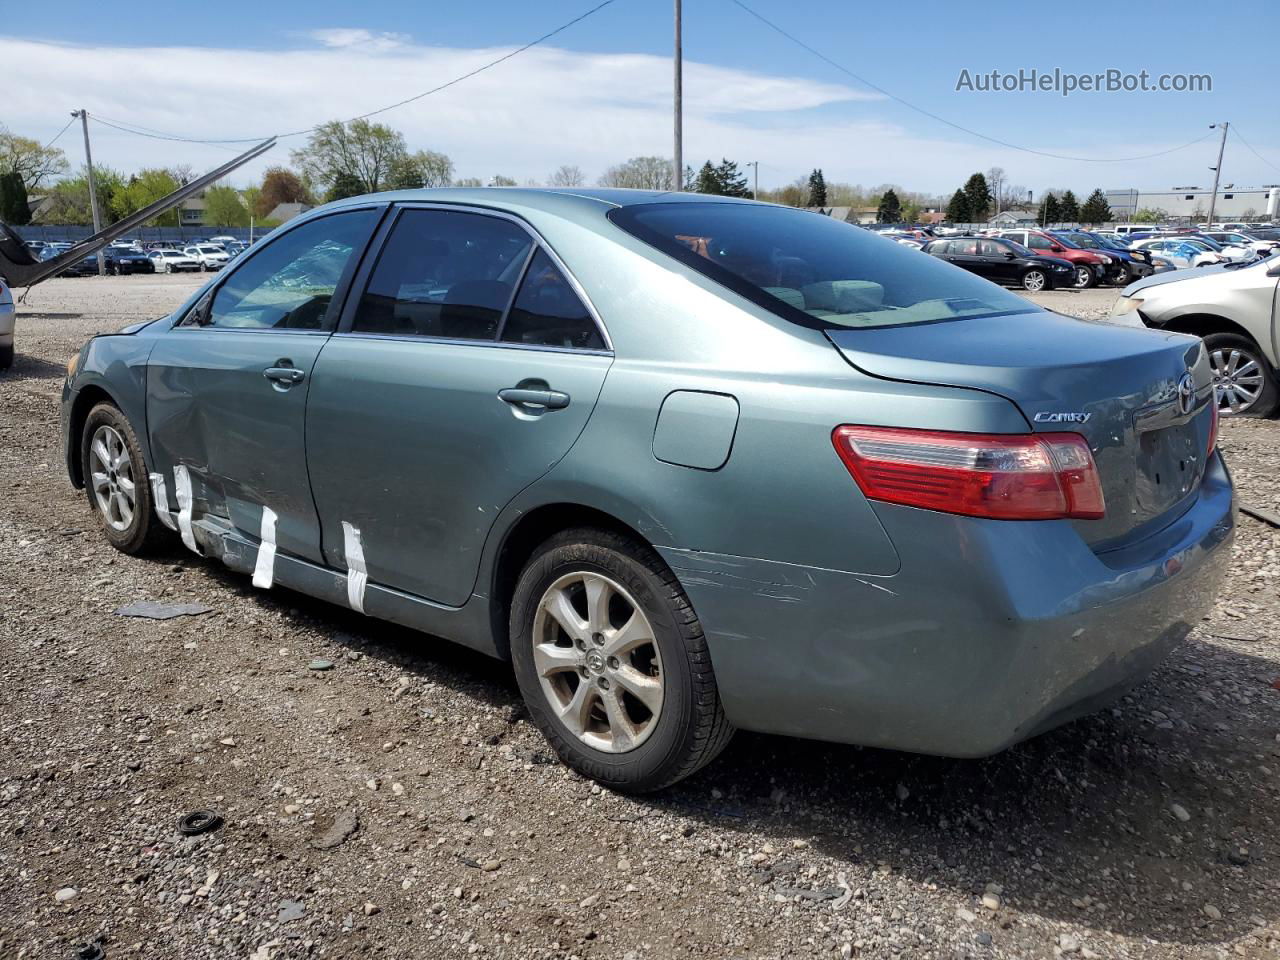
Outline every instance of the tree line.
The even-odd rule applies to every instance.
[[[251,217],[268,227],[270,214],[281,203],[315,204],[380,191],[445,186],[517,186],[517,180],[497,172],[489,177],[457,177],[454,162],[443,152],[427,149],[411,150],[400,130],[367,120],[331,121],[316,128],[302,147],[290,153],[290,166],[271,166],[258,182],[242,190],[219,184],[204,191],[205,222],[228,226],[248,226]],[[50,224],[83,224],[91,221],[86,171],[67,175],[69,165],[63,151],[13,134],[0,126],[0,219],[17,226],[29,222],[30,197],[45,196],[38,219]],[[782,186],[760,190],[757,199],[798,207],[875,209],[879,222],[916,222],[927,209],[941,207],[941,199],[891,184],[868,188],[848,183],[828,183],[821,168]],[[95,164],[95,177],[101,213],[108,224],[135,212],[192,180],[191,167],[148,168],[129,174]],[[945,205],[945,218],[956,223],[985,222],[995,210],[1024,205],[1030,192],[1010,182],[1001,167],[973,174]],[[596,180],[598,186],[660,190],[674,189],[677,174],[669,157],[637,156],[607,168]],[[748,198],[754,193],[738,163],[724,158],[680,171],[680,186],[690,192]],[[1100,188],[1081,205],[1070,190],[1044,192],[1038,212],[1039,222],[1106,222],[1112,215]],[[585,186],[588,178],[578,166],[564,164],[548,175],[545,185],[564,188]],[[153,225],[177,226],[180,214],[176,208],[154,219]]]

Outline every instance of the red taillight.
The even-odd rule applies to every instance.
[[[1085,438],[1072,432],[1019,435],[957,433],[914,429],[844,425],[832,432],[836,451],[865,495],[870,499],[957,514],[1000,519],[1099,519],[1106,514],[1099,474]]]
[[[1211,397],[1209,405],[1210,409],[1210,425],[1207,450],[1207,456],[1211,456],[1216,448],[1216,442],[1219,425],[1220,412],[1216,390]]]

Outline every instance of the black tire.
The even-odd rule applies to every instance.
[[[516,677],[531,717],[562,761],[577,772],[609,788],[626,793],[642,793],[661,789],[689,776],[714,759],[728,743],[734,731],[723,711],[707,646],[699,621],[676,577],[650,547],[627,536],[603,529],[582,528],[565,531],[544,542],[529,560],[516,585],[510,616],[511,651]],[[534,621],[543,596],[554,583],[575,572],[602,575],[627,590],[648,619],[662,666],[663,701],[647,739],[628,751],[618,753],[599,750],[583,742],[554,713],[534,667]]]
[[[11,344],[6,346],[0,347],[0,371],[8,370],[12,365],[15,355],[15,346]]]
[[[1051,289],[1051,282],[1048,275],[1042,270],[1033,268],[1024,272],[1021,278],[1021,283],[1024,288],[1031,292],[1040,292],[1044,290]]]
[[[1232,411],[1228,400],[1231,394],[1227,392],[1219,392],[1221,414],[1225,416],[1246,416],[1260,418],[1274,417],[1280,408],[1280,387],[1277,383],[1276,375],[1260,348],[1250,338],[1230,333],[1213,333],[1204,337],[1205,347],[1209,354],[1216,383],[1219,375],[1219,356],[1229,364],[1232,351],[1239,351],[1240,358],[1236,365],[1237,371],[1242,370],[1250,361],[1257,365],[1262,377],[1261,390],[1253,402]]]
[[[1097,276],[1095,272],[1091,267],[1082,264],[1075,267],[1076,273],[1075,280],[1072,286],[1076,289],[1088,289],[1094,287],[1097,283]]]
[[[127,419],[118,408],[107,401],[94,406],[86,419],[80,445],[82,473],[88,502],[109,543],[122,552],[134,555],[146,553],[155,549],[165,541],[169,532],[155,515],[148,471],[135,434]],[[109,426],[121,437],[128,455],[130,479],[134,482],[132,520],[123,530],[114,528],[100,507],[95,496],[90,446],[95,433],[103,426]]]

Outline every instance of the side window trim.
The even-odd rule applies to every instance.
[[[236,263],[234,270],[224,270],[200,297],[183,312],[180,318],[170,329],[233,330],[238,332],[283,333],[329,336],[337,331],[345,314],[353,281],[387,218],[386,214],[390,204],[384,202],[353,205],[325,213],[321,215],[300,220],[286,230],[274,231],[268,238],[258,242],[241,254],[244,259]],[[361,210],[381,210],[379,221],[364,242],[363,249],[345,266],[333,295],[341,304],[338,323],[330,330],[281,329],[270,327],[217,327],[212,325],[187,323],[195,312],[205,306],[211,307],[213,301],[227,280],[267,248],[296,229],[327,218]]]
[[[446,343],[593,354],[613,353],[613,344],[602,318],[580,283],[556,252],[527,221],[507,211],[470,204],[431,202],[396,203],[373,235],[359,269],[352,279],[334,334],[353,337]],[[509,221],[525,231],[533,241],[499,322],[494,338],[482,340],[382,334],[353,330],[355,315],[394,227],[407,210],[433,210],[479,214]],[[533,258],[540,248],[547,254],[586,308],[605,345],[603,349],[545,346],[505,343],[499,339]]]

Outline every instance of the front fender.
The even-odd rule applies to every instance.
[[[64,452],[70,481],[77,489],[83,485],[80,468],[80,434],[89,411],[97,403],[107,399],[118,407],[132,426],[138,440],[144,460],[149,466],[152,462],[146,418],[147,361],[156,340],[129,335],[104,335],[93,338],[82,350],[77,371],[64,385],[61,415]]]

